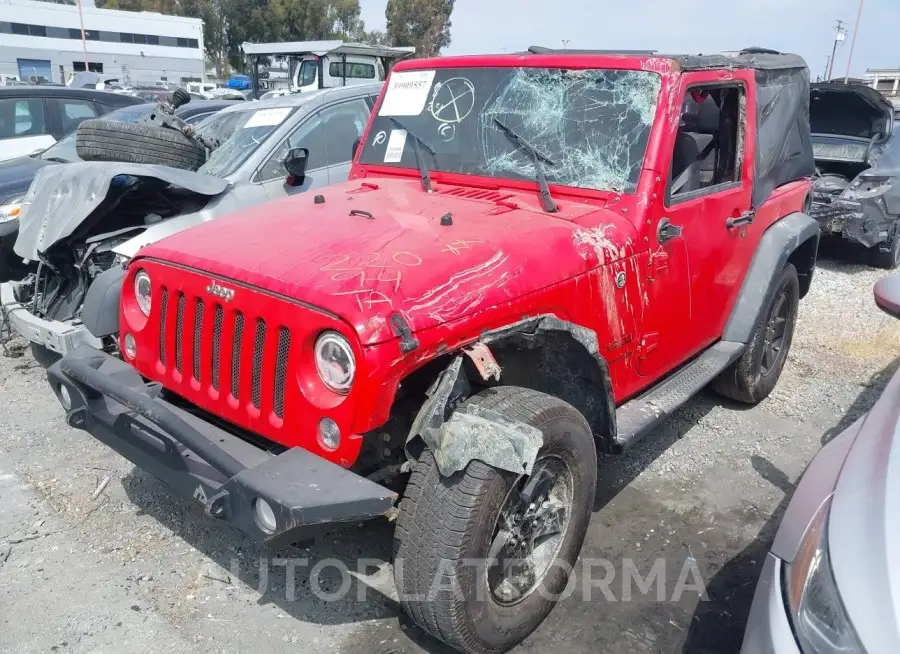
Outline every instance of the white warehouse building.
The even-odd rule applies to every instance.
[[[134,85],[154,83],[161,80],[170,82],[205,81],[203,23],[200,19],[165,15],[152,12],[136,12],[100,9],[85,1],[82,11],[86,40],[82,40],[81,23],[77,6],[30,0],[0,0],[0,77],[15,76],[22,80],[41,78],[48,82],[64,83],[73,72],[89,70],[120,79],[122,83]]]

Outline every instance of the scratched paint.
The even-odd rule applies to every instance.
[[[604,265],[625,255],[625,247],[620,248],[614,239],[610,238],[610,232],[616,227],[611,224],[605,224],[592,228],[578,229],[573,234],[573,240],[577,250],[586,260],[591,253],[595,255],[600,265]]]
[[[436,286],[417,298],[410,299],[406,304],[406,309],[410,314],[422,313],[437,321],[444,321],[456,316],[462,315],[478,306],[483,300],[489,290],[496,288],[502,288],[516,275],[511,271],[499,271],[510,258],[499,249],[488,259],[476,265],[454,274],[446,281]]]

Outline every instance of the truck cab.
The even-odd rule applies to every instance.
[[[251,68],[256,71],[260,57],[285,56],[291,59],[290,92],[307,92],[321,89],[383,81],[395,62],[411,56],[415,53],[415,47],[394,47],[335,41],[322,41],[273,43],[242,43],[242,51],[251,58]],[[258,87],[258,75],[251,75],[255,80]]]
[[[384,517],[394,523],[394,577],[401,606],[424,631],[463,652],[505,652],[537,629],[568,582],[590,521],[597,482],[597,452],[620,455],[707,385],[731,400],[755,404],[772,392],[787,359],[801,300],[812,282],[820,229],[806,213],[815,166],[809,138],[809,70],[801,57],[758,49],[704,56],[531,48],[525,53],[409,60],[394,66],[360,140],[349,181],[198,226],[145,247],[129,263],[119,306],[121,359],[85,347],[64,357],[47,372],[70,425],[84,430],[202,505],[207,513],[265,543],[289,542],[350,522]],[[310,151],[298,142],[289,173],[301,180]]]

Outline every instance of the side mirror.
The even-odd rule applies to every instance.
[[[883,278],[877,282],[874,288],[874,293],[876,305],[884,312],[894,317],[900,318],[900,273]]]
[[[352,147],[351,161],[354,161],[356,159],[361,142],[361,138],[357,137],[354,141]]]
[[[294,148],[289,150],[283,162],[284,167],[288,173],[288,178],[287,183],[290,185],[298,185],[304,182],[308,161],[309,151],[305,148]]]

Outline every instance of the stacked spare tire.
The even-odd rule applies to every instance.
[[[156,110],[135,124],[108,120],[101,118],[85,120],[79,125],[76,135],[76,150],[79,157],[86,161],[105,161],[163,165],[180,169],[195,171],[207,160],[207,146],[198,140],[192,128],[174,115],[174,109],[190,101],[190,96],[180,89],[172,93],[168,103],[161,103]]]

